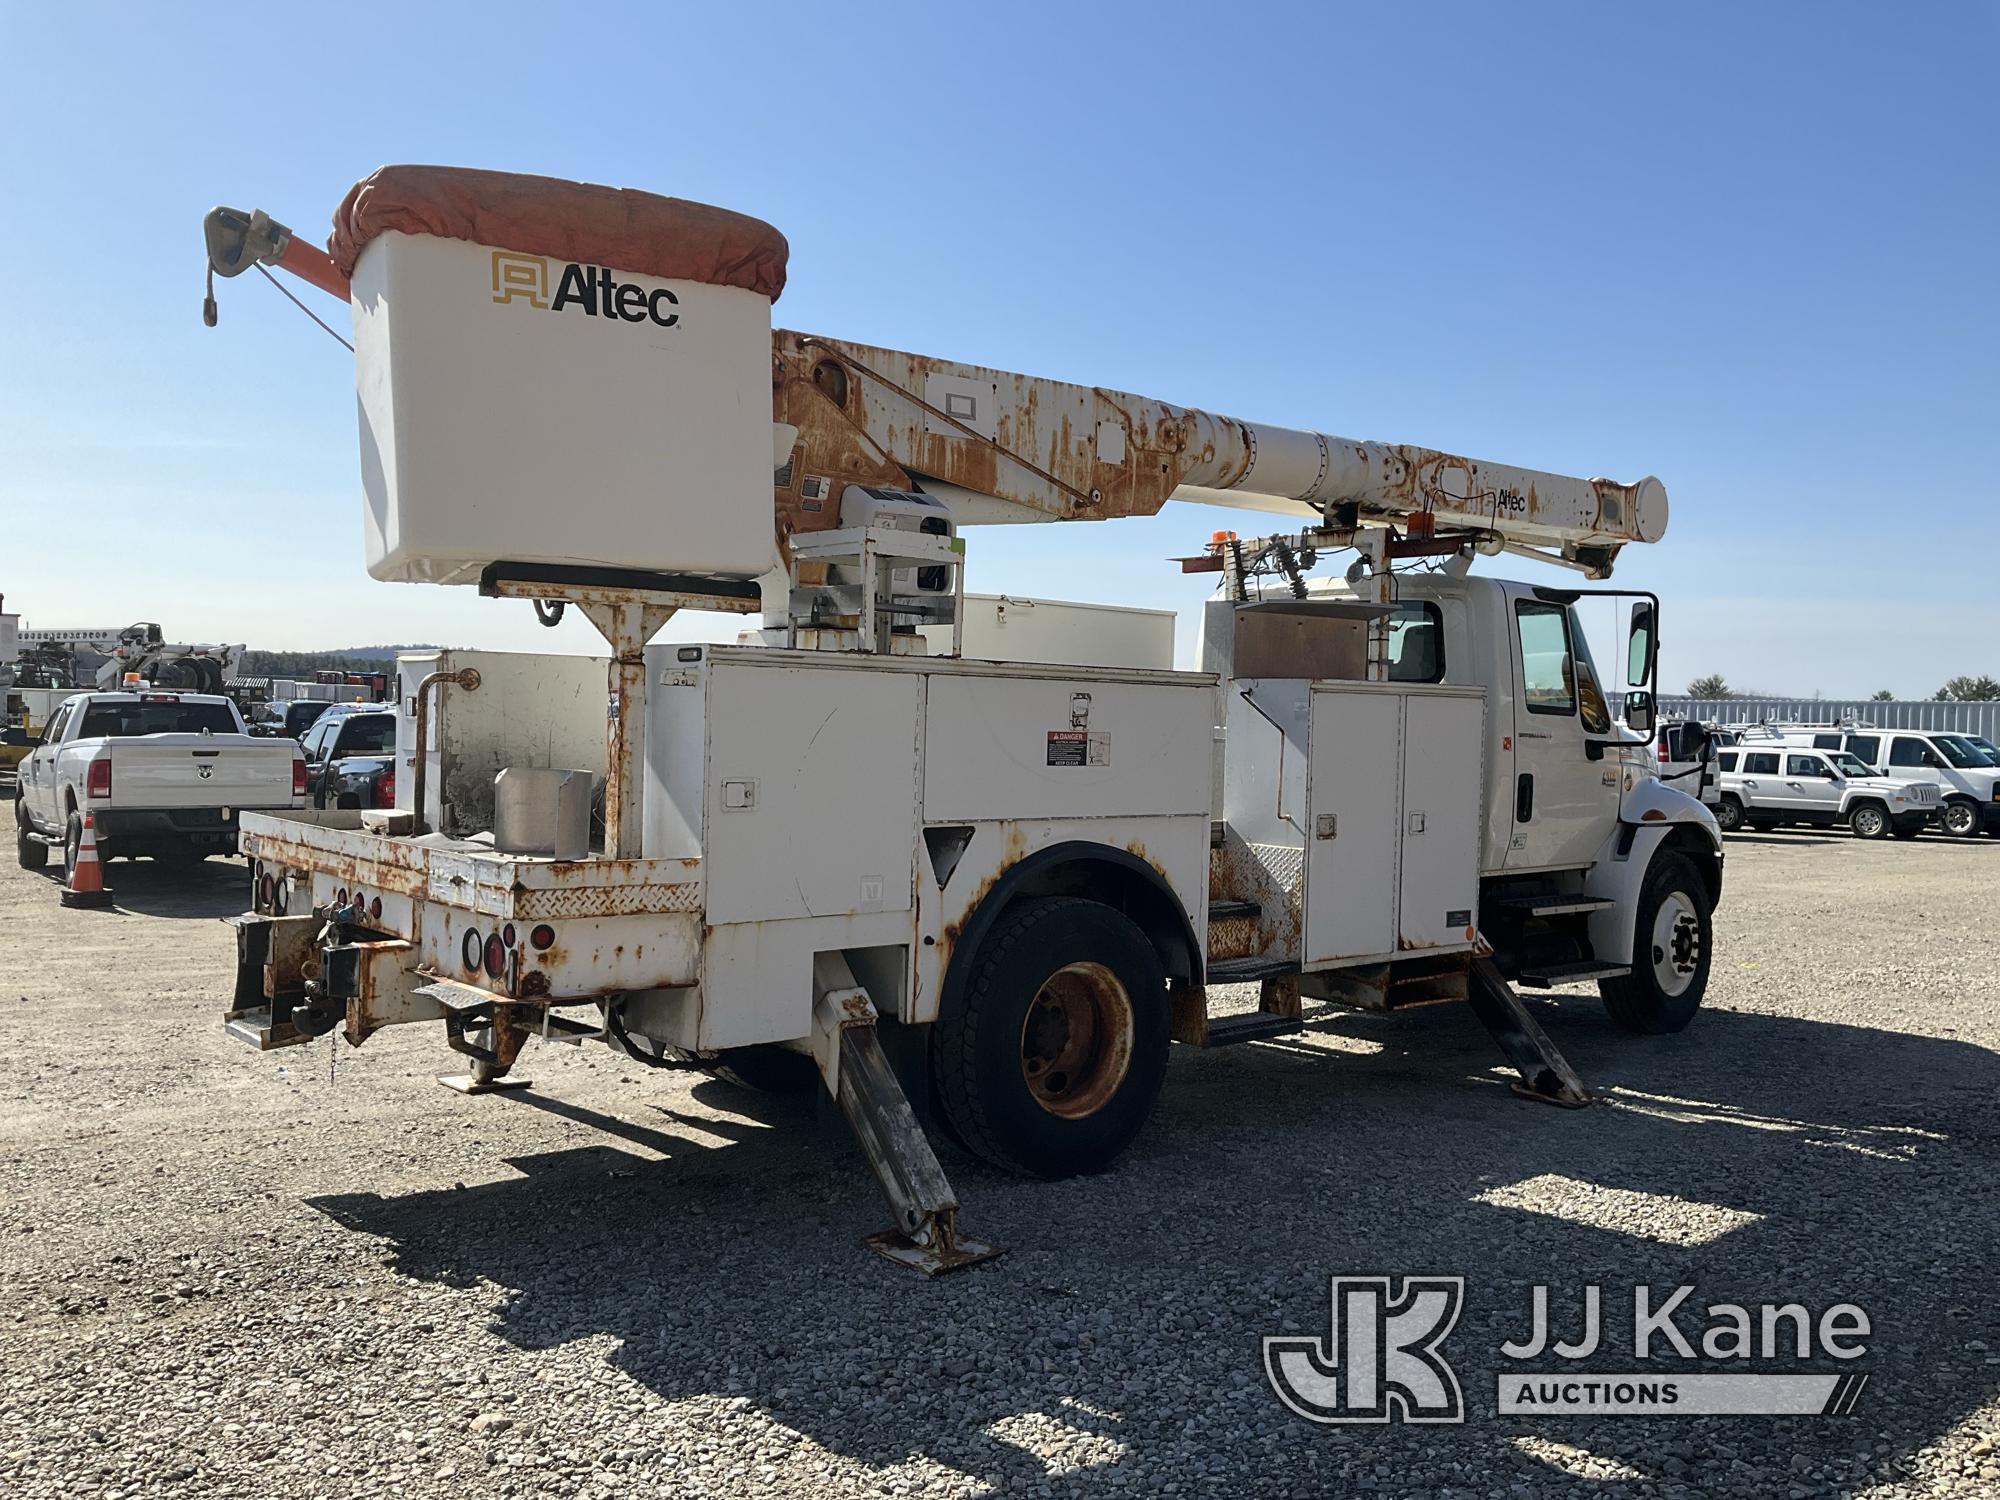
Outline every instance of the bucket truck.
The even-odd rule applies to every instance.
[[[1623,547],[1665,535],[1664,486],[1579,478],[1221,416],[1189,406],[770,327],[787,248],[775,229],[732,213],[641,193],[498,173],[385,167],[348,195],[324,254],[264,215],[217,209],[206,224],[213,273],[275,264],[348,301],[355,341],[369,572],[582,611],[608,640],[608,736],[595,764],[501,766],[486,828],[445,827],[428,738],[439,712],[506,687],[498,673],[444,662],[402,687],[415,741],[396,809],[244,816],[255,904],[239,919],[230,1034],[261,1049],[430,1021],[472,1065],[450,1083],[469,1092],[510,1085],[524,1041],[602,1042],[649,1066],[705,1066],[760,1080],[815,1071],[857,1134],[896,1219],[873,1248],[932,1273],[982,1259],[911,1105],[912,1092],[976,1155],[1043,1178],[1104,1169],[1135,1138],[1163,1085],[1171,1043],[1214,1048],[1297,1033],[1317,1008],[1461,1001],[1491,1030],[1530,1096],[1575,1106],[1588,1095],[1516,992],[1593,981],[1619,1026],[1644,1034],[1688,1025],[1706,987],[1723,858],[1711,815],[1653,775],[1647,749],[1659,604],[1631,594],[1621,696],[1597,672],[1574,610],[1585,593],[1471,575],[1474,557],[1524,552],[1605,580]],[[1275,512],[1292,531],[1252,541],[1225,535],[1183,566],[1219,574],[1196,673],[974,660],[959,653],[966,527],[1151,515],[1172,499]],[[763,613],[759,645],[652,643],[677,608]],[[1310,571],[1329,557],[1354,560],[1337,579]],[[1215,1003],[1249,985],[1254,1011]]]

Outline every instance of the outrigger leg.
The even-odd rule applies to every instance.
[[[1584,1107],[1592,1101],[1578,1074],[1535,1020],[1491,957],[1483,954],[1474,958],[1467,989],[1468,1003],[1522,1078],[1513,1088],[1524,1097],[1572,1108]]]
[[[864,1244],[891,1260],[935,1276],[997,1257],[1004,1250],[959,1237],[956,1227],[957,1199],[883,1051],[876,1028],[878,1011],[839,953],[816,957],[813,1053],[825,1083],[858,1140],[896,1219],[895,1227],[865,1237]]]

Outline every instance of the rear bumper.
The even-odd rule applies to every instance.
[[[175,843],[190,847],[235,848],[238,836],[238,810],[205,808],[173,809],[113,809],[92,810],[98,840],[128,845],[144,843]]]

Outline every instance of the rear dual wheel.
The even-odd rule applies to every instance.
[[[1164,973],[1150,940],[1127,915],[1098,902],[1065,897],[1022,901],[1005,910],[969,962],[963,985],[931,1033],[931,1061],[935,1098],[953,1134],[974,1153],[1007,1170],[1043,1179],[1102,1171],[1131,1143],[1151,1113],[1164,1079],[1171,1036]]]

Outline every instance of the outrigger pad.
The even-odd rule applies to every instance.
[[[532,1084],[530,1079],[509,1074],[489,1081],[480,1081],[471,1073],[452,1075],[438,1075],[437,1082],[461,1094],[474,1095],[529,1088]]]
[[[864,1236],[862,1244],[893,1262],[920,1271],[930,1277],[939,1276],[999,1257],[1005,1250],[975,1241],[957,1240],[941,1247],[918,1244],[895,1230],[891,1229]]]

